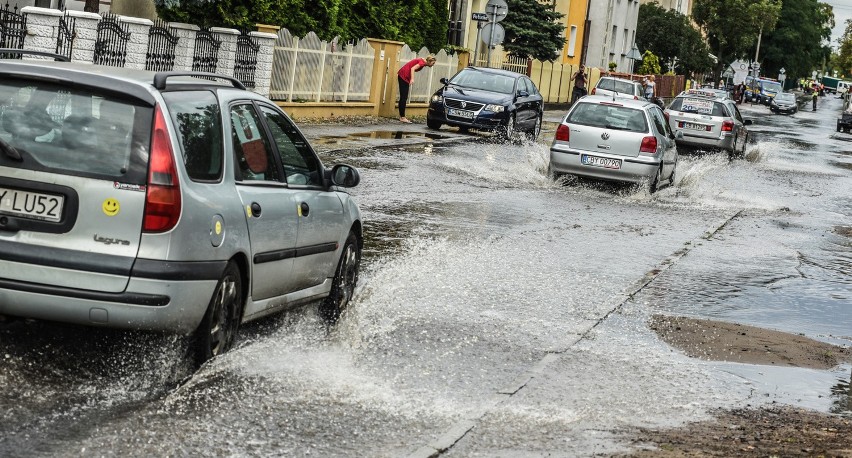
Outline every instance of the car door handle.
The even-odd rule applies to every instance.
[[[304,202],[302,202],[299,207],[301,217],[302,216],[308,216],[309,212],[310,212],[310,208],[308,204]]]
[[[260,217],[261,215],[261,208],[260,204],[256,202],[252,202],[250,206],[251,215],[254,217]]]

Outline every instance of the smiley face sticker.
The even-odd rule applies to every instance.
[[[102,205],[102,209],[105,215],[110,216],[110,217],[115,216],[119,213],[120,209],[120,204],[116,199],[112,198],[107,198]]]

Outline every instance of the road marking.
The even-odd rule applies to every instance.
[[[696,246],[698,241],[709,240],[736,218],[741,215],[744,210],[740,209],[727,217],[723,221],[701,235],[697,241],[689,242],[682,248],[673,253],[661,261],[657,266],[628,288],[626,292],[615,295],[607,299],[608,312],[594,323],[572,343],[563,349],[551,351],[528,369],[519,375],[507,386],[499,390],[486,402],[487,406],[469,417],[456,423],[436,440],[420,447],[407,458],[434,458],[439,456],[450,449],[467,434],[472,431],[489,411],[508,400],[528,385],[535,377],[543,372],[546,368],[560,359],[561,355],[569,350],[582,340],[587,338],[593,330],[601,324],[614,313],[620,310],[625,304],[688,253]]]

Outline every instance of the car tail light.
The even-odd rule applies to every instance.
[[[592,88],[591,93],[591,95],[595,95],[596,91],[596,87],[594,88]]]
[[[569,141],[570,135],[569,133],[570,129],[566,124],[560,124],[556,131],[555,136],[555,140],[567,142]]]
[[[148,174],[143,231],[148,232],[164,232],[170,230],[177,224],[181,211],[181,194],[171,142],[164,116],[159,105],[155,109],[153,130]]]
[[[734,123],[731,121],[724,121],[721,130],[724,132],[732,132],[734,128]]]
[[[640,153],[646,153],[655,154],[657,149],[657,140],[655,136],[647,136],[642,139],[640,149]]]

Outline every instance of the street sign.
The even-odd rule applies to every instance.
[[[485,13],[479,13],[476,12],[472,13],[472,20],[481,22],[484,21],[488,21],[489,19],[488,15]]]
[[[485,11],[488,17],[488,20],[494,22],[500,22],[505,18],[508,13],[508,6],[505,0],[489,0],[485,7]]]
[[[493,46],[502,44],[505,37],[505,32],[504,28],[501,24],[497,23],[487,23],[482,30],[482,41],[487,45]]]

